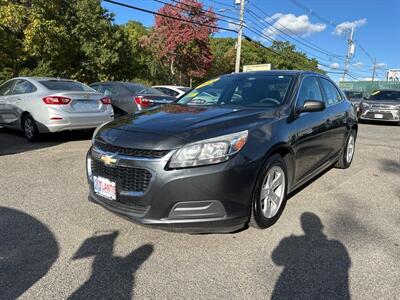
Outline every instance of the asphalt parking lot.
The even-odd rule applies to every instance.
[[[360,124],[355,160],[349,170],[332,169],[291,197],[279,222],[267,231],[248,229],[235,234],[191,235],[166,232],[141,227],[122,219],[87,201],[87,187],[85,175],[85,156],[90,144],[90,133],[68,133],[47,137],[38,144],[28,144],[20,134],[0,128],[0,299],[11,299],[18,297],[23,299],[136,298],[170,299],[175,298],[211,298],[270,299],[309,298],[320,299],[330,298],[379,299],[399,299],[400,291],[400,126]]]

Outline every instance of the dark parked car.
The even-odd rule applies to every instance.
[[[397,122],[400,124],[400,90],[378,90],[371,93],[370,97],[360,103],[359,115],[359,119],[364,121],[374,121]]]
[[[329,78],[320,74],[298,71],[268,71],[225,75],[202,84],[181,98],[176,103],[153,108],[115,120],[97,129],[93,137],[92,146],[87,155],[87,170],[90,189],[89,199],[115,213],[138,223],[166,229],[194,232],[232,232],[244,227],[249,223],[257,228],[266,228],[275,223],[285,207],[287,195],[332,165],[341,168],[349,168],[353,158],[357,133],[357,118],[353,106]]]
[[[155,105],[170,103],[176,99],[174,97],[167,95],[156,89],[137,83],[107,81],[109,82],[103,82],[93,83],[89,86],[98,91],[111,99],[114,113],[117,118],[127,114],[149,108]]]
[[[351,101],[355,107],[358,112],[359,110],[359,106],[360,104],[363,100],[365,96],[363,92],[362,91],[350,90],[349,90],[344,91],[344,92],[347,98],[347,99]]]

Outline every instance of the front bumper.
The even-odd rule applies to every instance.
[[[370,108],[366,108],[360,112],[359,117],[360,120],[380,121],[389,122],[400,122],[400,111],[396,109],[384,109]]]
[[[144,191],[137,191],[127,190],[124,180],[119,171],[108,172],[106,168],[106,174],[96,174],[96,169],[92,170],[92,177],[88,176],[90,189],[89,200],[100,205],[114,213],[136,223],[173,231],[179,231],[195,233],[218,232],[234,232],[246,226],[249,216],[253,189],[260,163],[256,162],[250,162],[239,154],[227,162],[215,165],[177,170],[166,170],[166,165],[173,152],[160,159],[137,159],[126,156],[118,156],[116,165],[109,168],[123,168],[144,169],[152,174],[147,187]],[[117,177],[108,179],[116,182],[116,200],[110,200],[98,195],[94,192],[93,175]],[[107,153],[93,147],[88,153],[88,162],[91,166],[93,161],[98,161],[101,156]],[[133,186],[139,186],[137,181]]]

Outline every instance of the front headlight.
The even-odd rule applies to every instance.
[[[248,135],[248,131],[246,130],[240,132],[222,136],[201,141],[189,144],[176,151],[169,162],[169,168],[183,168],[215,164],[226,161],[243,148],[247,141]]]
[[[362,109],[368,108],[370,105],[367,103],[362,102],[360,105]]]

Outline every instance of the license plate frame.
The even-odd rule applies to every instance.
[[[374,116],[375,119],[383,119],[384,115],[383,117],[383,114],[375,113]]]
[[[107,199],[112,201],[116,201],[117,195],[116,182],[113,181],[107,178],[100,176],[93,176],[93,188],[95,193],[100,196]]]

